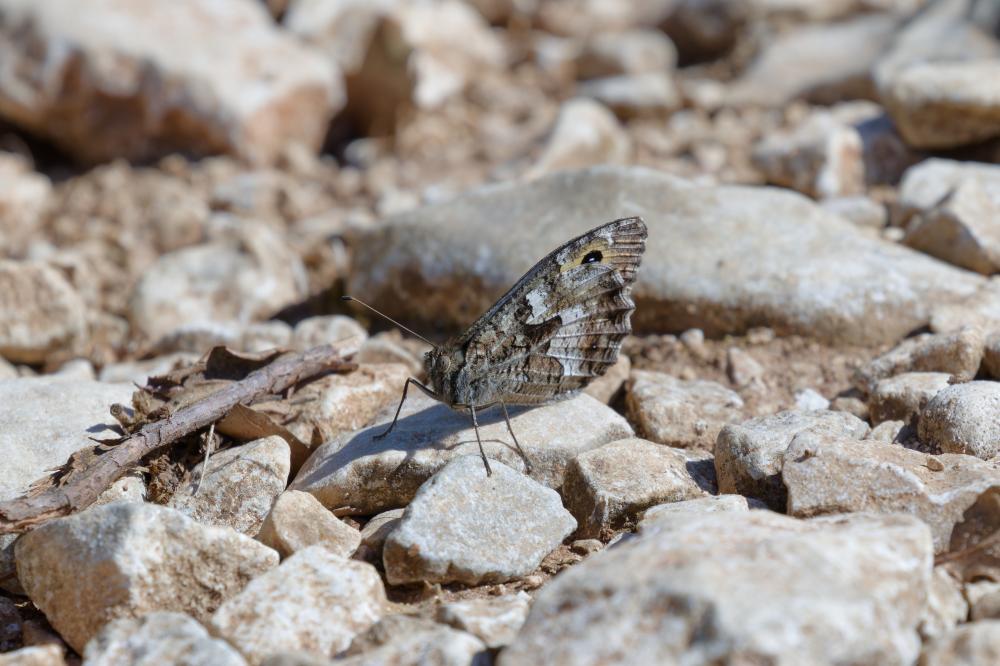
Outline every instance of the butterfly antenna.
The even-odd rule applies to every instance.
[[[417,338],[436,348],[436,345],[417,333],[388,316],[362,301],[351,296],[343,295],[340,300],[351,302],[355,302],[390,322],[399,328],[407,332]]]

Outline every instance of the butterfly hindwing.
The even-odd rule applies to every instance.
[[[457,401],[479,405],[500,401],[510,404],[540,404],[584,387],[616,362],[622,339],[631,331],[630,316],[635,307],[629,292],[645,247],[646,227],[640,218],[624,218],[596,228],[557,249],[539,262],[461,337],[451,343],[464,350],[465,364],[458,386]]]

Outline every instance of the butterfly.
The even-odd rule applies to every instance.
[[[630,217],[603,224],[555,249],[535,265],[463,333],[427,352],[424,361],[429,386],[408,377],[392,423],[374,439],[383,439],[394,429],[411,383],[434,400],[470,414],[482,458],[488,474],[492,473],[479,433],[477,411],[499,404],[512,439],[530,472],[530,463],[512,430],[507,405],[540,405],[574,395],[616,363],[623,338],[631,332],[630,317],[636,306],[630,294],[645,247],[647,228],[641,217]],[[373,308],[347,295],[344,300],[354,300],[384,317]]]

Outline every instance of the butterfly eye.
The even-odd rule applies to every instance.
[[[603,254],[598,250],[593,250],[585,255],[582,260],[580,264],[599,263],[603,258]]]

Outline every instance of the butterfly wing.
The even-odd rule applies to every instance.
[[[630,316],[635,307],[629,292],[646,245],[647,228],[641,218],[624,218],[598,227],[555,250],[539,262],[461,336],[448,345],[464,352],[463,369],[453,376],[452,394],[456,403],[480,406],[501,401],[510,404],[540,404],[580,389],[615,363],[623,338],[631,331]]]

